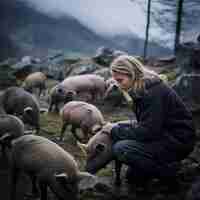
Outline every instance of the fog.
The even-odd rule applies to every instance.
[[[19,0],[26,2],[30,6],[36,9],[41,12],[54,17],[61,17],[67,15],[76,18],[78,21],[94,31],[99,34],[110,35],[122,34],[131,33],[136,34],[139,38],[144,38],[145,34],[146,16],[145,12],[147,0],[140,0],[136,2],[129,0],[41,0]],[[162,40],[165,40],[170,37],[167,33],[163,35],[162,28],[161,30],[154,21],[151,21],[151,29],[150,34],[152,39],[157,38],[158,40],[162,34]]]

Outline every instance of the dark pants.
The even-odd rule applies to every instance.
[[[170,152],[161,142],[156,142],[146,143],[138,142],[135,137],[130,125],[118,125],[112,128],[111,135],[113,142],[112,150],[115,158],[119,161],[126,164],[132,168],[134,172],[134,179],[138,177],[139,178],[151,178],[155,177],[160,178],[166,178],[175,177],[176,173],[176,169],[172,163],[176,162],[178,160],[175,152],[173,151]],[[130,136],[131,133],[131,138]]]

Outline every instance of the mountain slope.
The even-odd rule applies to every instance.
[[[105,46],[129,52],[133,54],[141,54],[144,41],[135,36],[125,35],[116,36],[111,38],[98,35],[80,23],[76,19],[69,17],[57,18],[53,18],[43,14],[27,6],[22,2],[11,0],[0,0],[0,22],[1,28],[0,41],[1,45],[0,52],[0,58],[1,60],[11,56],[15,56],[20,57],[24,55],[34,55],[40,57],[49,53],[49,51],[56,50],[62,50],[69,53],[77,53],[87,55],[94,55],[96,50],[100,46]],[[156,47],[150,54],[164,53],[169,52],[169,50],[159,46],[158,44],[150,44]]]

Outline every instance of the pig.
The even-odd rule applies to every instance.
[[[0,114],[0,137],[5,137],[3,136],[9,133],[12,139],[14,139],[23,135],[24,135],[24,125],[22,121],[17,117],[13,115],[4,114]],[[5,154],[5,145],[3,144],[1,144],[2,148],[2,152],[4,156]]]
[[[63,138],[63,136],[66,129],[67,125],[72,125],[71,131],[77,140],[81,140],[76,133],[76,129],[79,128],[82,130],[85,139],[88,140],[91,135],[93,134],[93,130],[96,126],[100,126],[101,127],[104,123],[104,118],[100,110],[95,106],[86,102],[80,101],[73,101],[66,103],[62,109],[61,108],[60,114],[62,121],[63,125],[61,130],[60,139],[61,141]]]
[[[63,200],[67,198],[75,200],[78,199],[79,185],[80,184],[87,179],[91,184],[95,183],[96,177],[86,172],[81,172],[78,167],[77,163],[71,154],[66,151],[61,147],[57,144],[46,138],[41,136],[28,134],[20,137],[14,140],[11,140],[8,134],[6,140],[10,142],[11,147],[11,151],[9,152],[11,156],[10,162],[11,178],[10,195],[10,200],[16,200],[16,186],[20,173],[22,172],[26,174],[31,178],[32,184],[32,192],[31,196],[36,197],[40,195],[40,200],[47,200],[47,187],[49,187],[59,200]],[[5,138],[4,139],[0,138],[0,142],[4,142]]]
[[[35,127],[36,127],[37,133],[39,132],[40,128],[40,107],[38,102],[36,98],[30,93],[19,87],[10,87],[5,90],[4,91],[0,97],[0,109],[1,113],[15,115],[19,117],[23,122],[31,125]]]
[[[125,120],[124,121],[120,121],[115,123],[105,122],[103,126],[98,129],[94,130],[96,132],[94,136],[90,138],[86,145],[79,142],[77,144],[80,148],[86,157],[86,169],[89,173],[94,174],[99,170],[106,166],[106,164],[107,164],[114,159],[112,153],[112,141],[110,135],[111,130],[113,126],[117,125],[119,123],[134,123],[133,121]],[[120,186],[121,182],[120,175],[121,171],[122,163],[116,160],[115,161],[115,169],[116,173],[115,184]]]
[[[58,84],[51,89],[49,95],[50,99],[49,112],[52,111],[52,110],[55,105],[55,109],[58,113],[59,110],[58,105],[61,103],[66,103],[73,100],[77,100],[80,95],[83,94],[88,94],[90,98],[89,100],[93,100],[100,99],[102,98],[106,89],[106,82],[105,82],[103,77],[93,74],[86,74],[82,75],[79,75],[68,77]]]
[[[69,94],[67,95],[64,88],[61,84],[58,84],[56,85],[52,88],[51,89],[49,93],[49,97],[50,101],[49,105],[48,112],[51,112],[53,108],[54,108],[56,112],[59,112],[59,104],[62,103],[66,103],[72,99],[72,98]]]
[[[106,88],[106,83],[103,77],[93,74],[85,74],[83,75],[79,75],[68,77],[61,82],[61,85],[63,85],[65,89],[66,94],[72,99],[70,100],[75,100],[76,97],[81,93],[87,93],[89,94],[91,98],[90,100],[94,100],[101,99],[103,96],[105,92]]]
[[[119,89],[119,87],[117,83],[114,79],[111,78],[106,81],[106,88],[107,88],[103,97],[103,101],[104,103],[107,102],[112,105],[115,106],[122,106],[125,101],[125,100],[122,94]]]
[[[35,89],[39,89],[39,98],[41,94],[41,93],[46,90],[46,82],[47,78],[45,74],[41,72],[35,72],[30,74],[25,78],[25,80],[23,82],[22,87],[27,91],[31,93],[33,93],[34,88]]]
[[[116,85],[115,84],[117,85],[117,81],[111,77],[107,79],[106,82],[106,88],[109,88],[111,84],[112,85]]]

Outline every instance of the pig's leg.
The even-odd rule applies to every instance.
[[[52,100],[50,100],[50,104],[48,110],[48,112],[51,112],[52,110],[53,104],[54,104]]]
[[[6,157],[6,149],[5,151],[6,147],[6,144],[2,143],[1,146],[2,156],[5,157]]]
[[[40,98],[43,88],[42,86],[39,86],[39,96]]]
[[[37,185],[37,179],[35,175],[31,174],[29,174],[32,184],[32,189],[31,193],[27,193],[26,196],[26,197],[31,198],[35,198],[39,197],[39,191]]]
[[[76,140],[77,140],[81,142],[81,140],[78,135],[77,136],[76,129],[77,127],[73,125],[72,126],[71,131]]]
[[[13,166],[11,166],[10,181],[10,200],[15,200],[16,198],[16,186],[19,175],[19,170]]]
[[[63,139],[64,133],[66,129],[67,125],[68,124],[63,122],[63,124],[60,135],[60,141],[64,140]]]
[[[37,180],[36,176],[32,175],[34,176],[29,176],[31,177],[32,185],[32,193],[33,195],[38,197],[39,196],[39,192],[37,186]]]
[[[39,183],[40,192],[41,196],[41,200],[47,200],[47,184],[44,182],[40,180]]]
[[[55,110],[58,114],[59,110],[58,103],[55,103]]]
[[[115,168],[116,176],[115,181],[115,185],[120,185],[121,184],[120,173],[121,175],[122,162],[121,162],[117,160],[115,160]]]

